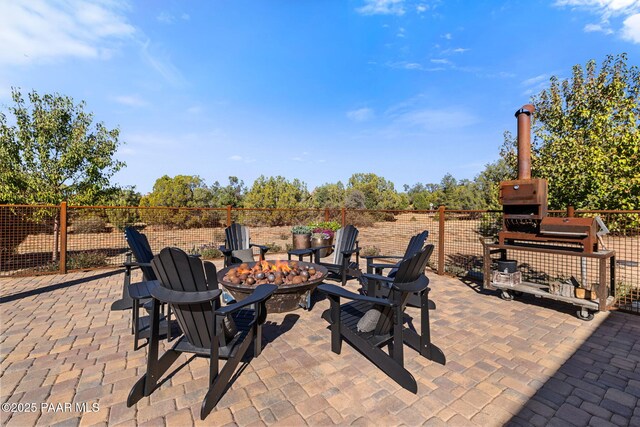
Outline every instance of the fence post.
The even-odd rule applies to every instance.
[[[342,227],[345,227],[346,223],[346,211],[344,207],[342,207],[341,212],[341,219]]]
[[[232,207],[233,206],[229,205],[227,207],[227,227],[231,226],[231,211]]]
[[[567,208],[567,217],[572,218],[575,216],[575,210],[574,206],[570,205]]]
[[[60,274],[67,274],[67,208],[67,204],[64,200],[60,205],[60,216],[59,220],[60,224],[59,230],[60,236],[60,247],[59,270]]]
[[[330,218],[329,208],[325,208],[324,215],[325,221],[328,222]]]
[[[445,214],[445,206],[441,205],[438,210],[439,225],[438,240],[438,274],[443,275],[445,271]]]

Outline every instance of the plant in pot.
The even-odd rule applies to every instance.
[[[317,228],[312,231],[310,242],[311,242],[311,247],[315,247],[330,246],[333,240],[334,232],[329,229]],[[333,250],[329,247],[319,250],[319,257],[323,258],[329,255]]]
[[[302,225],[297,225],[292,228],[293,244],[293,249],[310,249],[310,239],[312,232],[311,227]]]

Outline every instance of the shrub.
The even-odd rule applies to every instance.
[[[219,258],[223,256],[222,252],[213,244],[203,244],[196,248],[195,245],[190,252],[190,254],[195,255],[200,255],[204,259],[210,259]]]
[[[292,227],[292,233],[295,234],[308,234],[312,232],[313,228],[309,226],[299,225],[295,225],[297,226]],[[284,240],[288,237],[286,236],[282,238]]]
[[[328,229],[334,232],[341,228],[341,224],[339,222],[335,221],[316,221],[311,223],[307,225],[312,229]]]
[[[80,234],[93,233],[103,233],[108,231],[105,220],[98,216],[89,216],[87,217],[82,217],[73,221],[72,225],[74,233]]]
[[[278,253],[282,251],[282,247],[276,243],[274,242],[270,242],[272,243],[268,243],[264,246],[266,246],[269,248],[269,252],[274,253]]]
[[[70,254],[67,260],[67,268],[71,270],[91,268],[100,267],[107,265],[107,255],[104,251],[96,250],[92,250],[88,251],[84,251]]]
[[[376,256],[380,255],[381,251],[377,246],[366,246],[361,249],[361,256]]]

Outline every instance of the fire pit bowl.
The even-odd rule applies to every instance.
[[[260,261],[248,263],[236,264],[220,270],[217,274],[218,280],[233,296],[238,302],[251,294],[257,285],[264,283],[273,283],[279,286],[273,295],[267,302],[267,312],[272,313],[279,313],[292,311],[300,307],[309,308],[310,295],[318,284],[322,282],[327,274],[327,268],[315,264],[299,261]]]

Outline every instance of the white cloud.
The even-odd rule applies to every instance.
[[[543,82],[546,82],[550,77],[550,75],[545,73],[546,74],[541,74],[530,78],[523,81],[522,84],[524,86],[531,86],[539,84]]]
[[[400,16],[405,13],[404,0],[365,0],[365,5],[355,10],[364,15],[396,15]]]
[[[137,96],[133,95],[123,95],[119,96],[114,96],[113,99],[116,102],[125,105],[133,107],[140,107],[148,105],[148,102],[141,98]]]
[[[447,33],[442,36],[442,37],[448,40],[451,40],[452,39],[452,35],[451,33]]]
[[[374,111],[369,108],[362,108],[346,112],[346,117],[355,122],[364,122],[370,120],[374,115]]]
[[[0,64],[26,64],[36,62],[45,62],[67,57],[94,58],[108,58],[117,46],[118,41],[132,37],[136,31],[134,27],[128,23],[124,13],[128,6],[123,1],[117,0],[102,2],[87,0],[14,0],[0,2]]]
[[[632,15],[625,19],[623,23],[622,34],[622,38],[637,44],[640,44],[640,13]]]
[[[245,157],[238,155],[232,155],[232,156],[228,158],[233,161],[240,161],[246,163],[252,163],[256,161],[256,159],[255,158],[251,158]]]
[[[601,24],[586,24],[584,28],[582,29],[586,32],[601,32],[608,35],[608,34],[612,34],[613,32],[610,28],[606,28]]]
[[[424,4],[419,4],[416,6],[416,10],[419,14],[422,13],[426,12],[429,8],[429,6]]]
[[[450,64],[451,62],[449,60],[445,59],[431,59],[430,62],[436,64]]]
[[[611,28],[611,22],[613,17],[621,17],[625,19],[619,32],[622,39],[627,40],[633,43],[640,43],[640,18],[636,17],[640,14],[640,0],[556,0],[555,6],[562,7],[571,7],[575,9],[582,9],[600,17],[600,24],[587,24],[584,28],[584,32],[601,32],[608,35],[618,31]]]
[[[166,24],[170,24],[174,22],[174,16],[167,12],[160,12],[156,18],[158,22]]]

